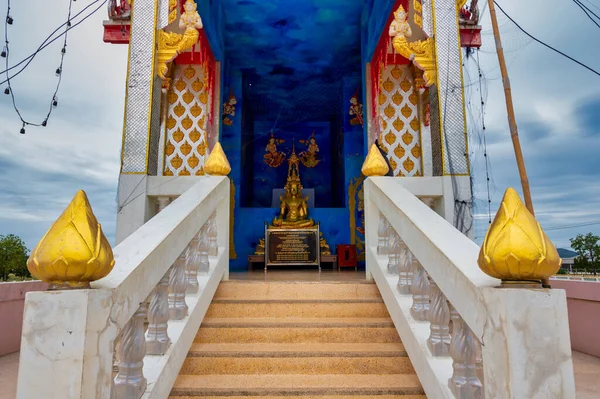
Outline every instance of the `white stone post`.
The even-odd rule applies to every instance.
[[[387,251],[388,255],[388,260],[387,269],[388,273],[393,274],[398,274],[398,265],[399,253],[400,249],[399,244],[400,239],[394,228],[390,226],[389,231],[390,231]]]
[[[188,315],[188,308],[185,300],[185,296],[187,283],[185,270],[187,249],[187,247],[180,255],[171,269],[170,278],[170,284],[168,298],[170,315],[170,319],[175,320],[182,320]]]
[[[157,196],[158,209],[158,213],[159,213],[170,204],[171,200],[171,198],[167,196],[159,196],[158,198]]]
[[[483,384],[478,377],[476,364],[477,348],[478,343],[476,338],[455,309],[452,309],[451,315],[453,326],[453,333],[450,346],[450,355],[453,360],[453,376],[448,380],[448,385],[454,395],[458,399],[475,399],[484,398]],[[507,367],[506,363],[503,365],[497,364],[496,367]]]
[[[145,391],[147,382],[143,374],[143,360],[146,353],[146,341],[144,335],[144,319],[148,310],[145,303],[142,303],[131,319],[125,326],[121,336],[121,340],[119,344],[119,371],[115,379],[114,391],[116,399],[139,399]]]
[[[414,319],[420,321],[428,321],[429,305],[429,297],[428,293],[429,289],[429,282],[426,271],[421,265],[416,257],[413,254],[411,261],[413,274],[411,290],[413,297],[413,303],[411,307],[410,312]]]
[[[391,227],[388,222],[383,213],[379,212],[378,236],[377,253],[384,255],[388,253],[390,233]]]
[[[400,251],[398,259],[398,270],[399,278],[397,286],[398,291],[402,294],[411,294],[411,287],[413,274],[412,271],[412,254],[408,248],[403,240],[398,236],[399,244]]]
[[[171,344],[171,342],[167,332],[169,315],[168,291],[170,276],[169,270],[162,278],[154,289],[151,295],[148,316],[149,323],[146,338],[146,352],[150,355],[163,355]]]
[[[434,280],[430,280],[429,296],[431,300],[429,312],[430,330],[430,335],[427,341],[429,349],[434,356],[447,356],[449,352],[451,338],[449,332],[450,313],[447,301],[445,297]]]
[[[210,247],[208,233],[208,222],[201,228],[200,235],[200,239],[198,249],[199,247],[199,266],[198,273],[207,273],[210,271],[209,254],[209,249]]]
[[[209,255],[214,257],[218,256],[218,244],[217,240],[218,236],[218,231],[216,219],[216,210],[209,219],[208,224],[208,229],[209,251]]]
[[[186,293],[197,293],[199,290],[199,285],[197,276],[199,267],[199,248],[200,242],[199,233],[192,238],[189,248],[187,252],[186,263],[186,278],[187,284]]]

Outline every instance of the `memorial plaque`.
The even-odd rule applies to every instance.
[[[268,229],[266,232],[266,238],[267,248],[266,252],[267,256],[265,267],[269,266],[304,265],[319,266],[319,231],[317,227],[314,229]]]

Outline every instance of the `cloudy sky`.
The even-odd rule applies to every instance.
[[[102,25],[106,12],[104,7],[70,33],[58,106],[46,128],[28,127],[25,135],[19,134],[21,124],[8,97],[0,93],[0,234],[17,233],[31,249],[62,211],[79,188],[86,191],[96,214],[110,240],[114,242],[117,184],[123,115],[124,91],[127,55],[126,46],[102,43]],[[508,62],[518,123],[538,218],[558,247],[568,247],[570,238],[577,233],[600,232],[600,224],[574,228],[565,227],[600,220],[600,164],[597,153],[600,148],[600,78],[531,41],[501,14],[499,18]],[[600,69],[600,31],[571,0],[545,1],[498,0],[508,13],[530,32],[596,69]],[[491,28],[485,7],[483,46],[480,55],[487,135],[487,152],[490,160],[492,212],[496,209],[506,186],[520,187],[506,119],[504,99]],[[52,2],[41,0],[23,0],[13,3],[12,15],[15,21],[9,29],[11,63],[31,54],[50,32],[67,19],[67,2]],[[62,43],[56,42],[35,58],[28,69],[13,81],[17,103],[25,119],[40,123],[51,101]],[[480,139],[481,117],[479,82],[475,57],[466,60],[471,139],[477,223],[475,236],[479,242],[483,237],[488,220],[486,171]],[[76,12],[91,2],[74,2]],[[587,3],[600,7],[600,0],[582,0]],[[7,0],[0,0],[0,10],[6,10]]]

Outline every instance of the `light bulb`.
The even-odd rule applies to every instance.
[[[55,73],[57,77],[61,75],[62,71],[61,67],[60,67],[56,69]]]
[[[64,54],[66,53],[66,47],[64,47],[61,49],[61,53]]]
[[[52,103],[52,105],[55,109],[58,105],[57,98],[55,97],[54,96]]]
[[[14,20],[13,19],[9,14],[6,19],[7,24],[12,25]]]
[[[4,46],[2,51],[0,55],[2,58],[6,58],[6,57],[8,53],[8,48],[5,46]]]
[[[25,130],[24,125],[20,130],[20,134],[25,134]]]
[[[7,87],[6,89],[5,87],[4,94],[9,95],[10,93],[10,89]]]
[[[46,127],[47,125],[47,120],[44,120],[41,124],[41,126]]]

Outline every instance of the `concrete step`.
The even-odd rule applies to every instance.
[[[259,395],[231,396],[228,395],[224,396],[169,396],[169,399],[245,399],[249,398],[256,399],[312,399],[316,398],[321,399],[371,399],[375,398],[380,399],[427,399],[426,395],[313,395],[307,396],[303,395],[283,396],[275,396],[271,395],[267,396]]]
[[[201,375],[216,374],[332,374],[413,374],[414,370],[401,344],[301,344],[194,344],[191,349],[180,372],[182,374]]]
[[[195,343],[399,343],[400,339],[390,318],[224,318],[210,318],[204,320],[195,338]]]
[[[217,299],[213,300],[208,310],[206,317],[213,318],[279,317],[284,318],[290,317],[299,318],[326,318],[335,317],[339,318],[348,317],[371,317],[378,318],[390,316],[381,298],[363,299],[345,299],[323,299],[319,300],[307,299],[290,299],[286,300],[276,299],[249,300],[229,299]]]
[[[179,375],[171,392],[171,397],[190,396],[221,396],[225,395],[234,396],[295,396],[302,395],[310,397],[328,395],[360,395],[364,396],[391,395],[423,395],[424,393],[417,377],[413,374],[373,375],[307,375],[303,374],[293,375],[201,375]]]
[[[308,298],[315,299],[337,299],[342,298],[367,299],[371,298],[380,299],[381,297],[375,283],[369,282],[293,282],[273,282],[249,281],[228,281],[220,284],[215,295],[214,299],[304,299]]]

